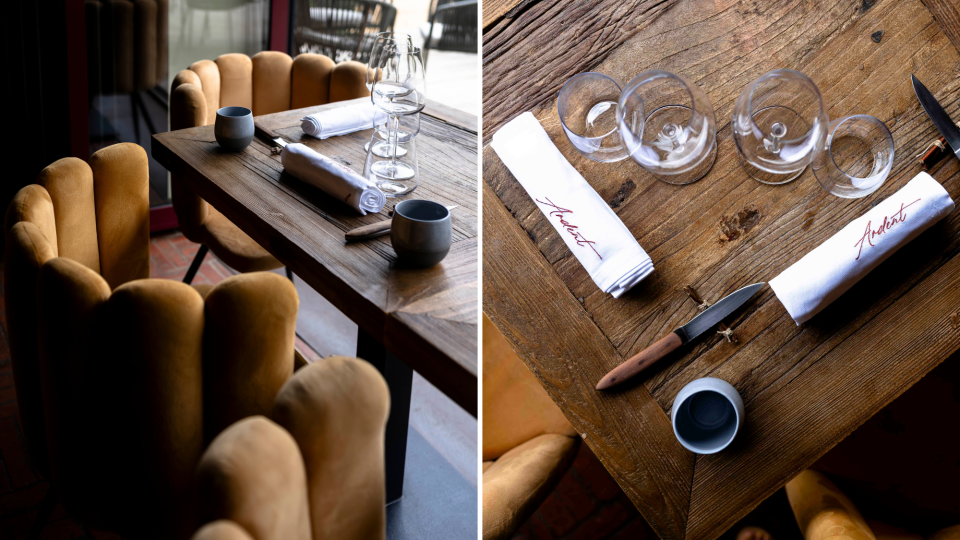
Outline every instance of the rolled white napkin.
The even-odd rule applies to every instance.
[[[281,162],[286,172],[301,180],[310,184],[343,201],[357,210],[363,215],[379,212],[387,201],[383,192],[373,184],[350,168],[340,164],[300,143],[293,143],[285,146],[281,154]]]
[[[307,116],[301,119],[301,129],[305,134],[322,139],[334,136],[338,136],[354,132],[373,128],[376,119],[386,120],[386,115],[371,103],[360,103],[328,110],[312,115]]]
[[[600,289],[616,298],[639,282],[653,271],[652,260],[609,206],[561,154],[532,113],[525,112],[505,125],[493,135],[492,146],[500,158],[534,201],[593,279]]]
[[[840,296],[878,265],[904,245],[954,210],[954,202],[944,188],[928,174],[921,172],[897,192],[849,224],[829,239],[770,281],[770,285],[778,298],[798,325],[807,321]]]

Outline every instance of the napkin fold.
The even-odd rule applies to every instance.
[[[301,129],[305,134],[322,139],[372,128],[377,119],[386,120],[386,115],[371,103],[360,103],[323,111],[313,115],[309,115],[301,119]]]
[[[351,206],[363,215],[380,212],[386,201],[386,197],[380,189],[350,168],[340,164],[300,143],[293,143],[285,146],[281,154],[281,162],[285,170],[293,176],[318,188]]]
[[[502,127],[493,135],[492,148],[534,201],[601,290],[617,298],[654,271],[652,260],[609,206],[562,155],[532,113],[525,112]]]
[[[954,210],[955,204],[944,188],[927,173],[921,172],[897,192],[868,211],[770,281],[770,285],[777,297],[798,325],[807,321],[848,290],[862,278],[900,248]]]

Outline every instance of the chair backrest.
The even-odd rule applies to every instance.
[[[135,144],[123,143],[100,150],[90,158],[90,165],[70,157],[45,168],[36,184],[24,187],[14,198],[6,214],[5,294],[7,325],[21,424],[33,462],[44,477],[51,480],[63,507],[84,523],[111,530],[141,532],[148,521],[158,537],[170,538],[188,535],[193,524],[189,492],[193,471],[205,443],[234,421],[253,414],[269,414],[279,388],[292,375],[298,298],[291,281],[269,272],[230,277],[204,295],[180,282],[144,279],[149,277],[148,171],[146,153]]]
[[[371,364],[355,358],[334,357],[300,368],[278,393],[272,412],[272,421],[262,417],[248,418],[225,429],[210,445],[197,469],[197,484],[201,523],[208,523],[193,536],[194,540],[232,539],[279,540],[383,540],[386,530],[384,451],[384,432],[389,410],[389,391],[383,378]]]
[[[483,442],[482,461],[494,460],[510,449],[539,435],[550,433],[575,436],[576,432],[570,423],[509,345],[497,328],[484,313],[483,320],[483,387],[490,390],[483,393]]]
[[[193,477],[204,447],[226,427],[248,416],[270,414],[276,394],[293,373],[293,348],[298,300],[293,284],[274,273],[253,273],[227,278],[203,296],[195,289],[179,281],[148,279],[130,281],[112,291],[100,275],[73,260],[57,256],[41,266],[37,287],[41,386],[52,482],[63,508],[82,522],[134,537],[185,538],[197,526],[196,501],[192,498]]]
[[[476,0],[461,0],[451,2],[440,0],[431,20],[433,29],[429,40],[426,49],[465,52],[477,52],[478,42],[478,13]],[[438,33],[440,38],[435,38]],[[439,30],[434,26],[440,26]]]
[[[62,159],[45,168],[40,174],[36,184],[26,186],[17,193],[8,207],[5,219],[6,249],[4,271],[7,323],[21,423],[32,459],[42,476],[49,478],[46,435],[40,389],[40,373],[37,335],[36,284],[41,265],[58,256],[69,258],[103,276],[110,287],[114,288],[128,281],[149,277],[149,233],[148,166],[146,152],[136,144],[122,143],[102,149],[91,156],[89,165],[76,157]]]
[[[243,106],[251,109],[256,116],[361,97],[370,96],[365,84],[365,66],[357,62],[334,63],[330,58],[317,54],[300,54],[294,59],[282,52],[264,51],[251,57],[238,53],[221,55],[215,61],[205,60],[194,62],[189,68],[178,73],[171,85],[171,130],[214,124],[218,108],[229,106]],[[194,86],[178,91],[178,87],[186,83]],[[196,89],[200,94],[189,95]],[[202,107],[202,114],[194,111]]]

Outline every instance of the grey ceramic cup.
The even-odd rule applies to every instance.
[[[235,106],[220,108],[217,112],[214,131],[217,142],[224,150],[235,152],[243,151],[251,142],[254,136],[254,124],[252,112],[249,108]]]
[[[745,418],[745,411],[741,397],[733,386],[722,380],[714,378],[702,378],[691,382],[681,389],[674,401],[671,416],[675,436],[684,447],[698,454],[712,454],[721,451],[733,441]]]
[[[448,253],[452,240],[452,229],[450,211],[439,203],[423,200],[406,200],[398,203],[394,208],[394,215],[391,226],[391,240],[393,248],[401,260],[413,266],[425,268],[439,263]]]

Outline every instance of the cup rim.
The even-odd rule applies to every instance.
[[[248,108],[240,106],[228,106],[226,107],[222,107],[217,110],[217,116],[225,118],[243,118],[248,116],[252,116],[252,111]]]
[[[895,142],[889,129],[884,122],[877,118],[870,115],[859,114],[843,117],[830,124],[828,140],[831,143],[838,129],[846,123],[858,120],[864,120],[876,127],[885,140],[889,141],[889,146],[895,150]],[[837,164],[833,153],[832,146],[828,144],[827,150],[830,156],[831,161],[839,171],[849,178],[866,179],[865,177],[855,177],[847,173]],[[892,165],[893,159],[890,160]]]
[[[739,408],[731,398],[719,389],[713,387],[717,381],[730,387],[739,396],[734,387],[727,382],[713,377],[704,377],[693,381],[680,390],[678,397],[691,386],[690,393],[684,396],[682,400],[674,402],[671,413],[671,422],[675,438],[686,449],[699,455],[709,455],[718,453],[727,448],[736,438],[742,425],[742,419]],[[705,391],[711,391],[719,394],[724,397],[734,410],[736,425],[733,435],[723,444],[706,452],[703,448],[696,448],[684,441],[677,431],[676,418],[676,413],[684,403],[695,395]]]
[[[397,203],[394,207],[394,216],[400,216],[409,221],[421,223],[437,223],[450,219],[450,211],[443,205],[434,201],[432,201],[421,199],[408,199]],[[402,213],[405,206],[408,206],[413,203],[420,203],[420,205],[433,206],[439,207],[444,213],[442,217],[435,219],[420,219],[409,216]]]

